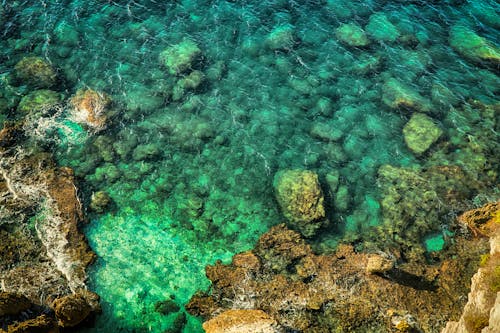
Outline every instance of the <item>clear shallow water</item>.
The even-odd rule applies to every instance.
[[[108,130],[85,138],[63,138],[57,154],[60,164],[72,166],[81,180],[81,189],[88,201],[92,192],[105,189],[114,201],[113,209],[101,215],[93,214],[85,233],[100,259],[90,273],[90,284],[102,297],[104,313],[91,331],[165,331],[178,313],[165,316],[155,311],[155,302],[172,298],[182,306],[196,290],[209,286],[202,268],[217,259],[229,260],[234,253],[251,248],[256,239],[272,225],[283,221],[273,196],[272,181],[276,171],[290,167],[315,170],[324,184],[327,176],[338,173],[345,200],[333,200],[325,185],[332,227],[323,233],[322,242],[331,248],[347,233],[367,232],[380,221],[376,175],[380,164],[415,165],[422,163],[406,147],[401,134],[410,112],[392,110],[382,99],[384,83],[393,77],[423,97],[431,106],[429,113],[439,123],[451,108],[471,98],[494,103],[500,83],[492,65],[482,65],[457,53],[449,44],[451,26],[465,26],[498,46],[498,5],[493,1],[443,1],[439,3],[386,1],[343,1],[269,1],[265,2],[195,1],[164,2],[158,1],[52,1],[29,4],[21,2],[4,3],[0,74],[9,72],[23,55],[34,54],[46,57],[59,70],[60,84],[53,88],[69,96],[82,86],[106,92],[114,101],[116,111]],[[179,89],[178,76],[170,74],[161,63],[161,52],[188,39],[202,51],[191,67],[204,73],[204,81],[196,88]],[[366,31],[370,44],[358,48],[341,41],[336,30],[345,23],[356,24]],[[184,332],[201,332],[200,324],[191,317]]]

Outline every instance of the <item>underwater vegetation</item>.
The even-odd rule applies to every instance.
[[[0,233],[9,254],[16,239],[25,245],[13,256],[2,257],[1,273],[44,255],[37,249],[46,237],[24,227],[28,222],[49,225],[51,214],[38,202],[11,201],[24,182],[21,176],[11,181],[11,168],[21,168],[23,175],[37,175],[34,161],[24,169],[26,157],[48,152],[59,168],[71,171],[88,224],[78,222],[98,260],[77,280],[101,296],[102,315],[82,330],[93,332],[202,332],[201,320],[190,315],[184,307],[196,291],[210,287],[203,267],[222,259],[215,267],[225,267],[237,253],[249,250],[272,227],[284,222],[296,239],[307,238],[307,261],[299,264],[270,245],[259,253],[276,276],[293,276],[294,283],[309,285],[318,257],[332,255],[341,243],[351,244],[345,255],[367,259],[367,253],[390,252],[399,264],[426,267],[449,259],[444,254],[465,231],[454,218],[464,211],[499,199],[499,35],[498,4],[494,1],[391,1],[387,0],[243,1],[204,0],[152,1],[57,0],[44,2],[2,1],[0,7],[0,117],[0,146],[15,149],[2,156]],[[347,327],[332,319],[340,309],[333,306],[326,315],[329,329],[362,331],[366,322],[379,323],[366,312]],[[457,320],[463,303],[449,304],[450,298],[437,296],[428,303],[443,302]],[[328,299],[305,305],[310,317]],[[70,267],[61,262],[50,273],[57,277]],[[428,326],[445,324],[449,318],[430,318]],[[267,305],[268,315],[289,308]],[[251,313],[269,324],[276,320],[255,312]],[[465,271],[464,282],[475,272],[471,264]],[[58,304],[79,303],[78,297]],[[68,285],[60,295],[72,294]],[[456,291],[467,294],[466,285]],[[49,254],[57,248],[46,246]],[[290,261],[296,271],[289,272]]]

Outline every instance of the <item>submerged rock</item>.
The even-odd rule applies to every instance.
[[[500,61],[500,49],[485,38],[480,36],[471,29],[462,25],[456,25],[451,28],[449,40],[451,47],[463,56],[471,60],[478,62],[488,62],[499,65]]]
[[[274,28],[266,38],[266,45],[272,50],[285,49],[289,49],[293,47],[294,41],[294,27],[289,24],[284,24],[286,25],[281,25]]]
[[[338,39],[342,42],[350,46],[358,47],[362,47],[368,45],[370,41],[369,40],[364,31],[360,26],[354,23],[350,23],[348,24],[344,24],[335,30],[335,34]]]
[[[427,151],[441,136],[443,132],[434,122],[430,117],[420,113],[415,113],[404,127],[403,130],[404,140],[409,149],[416,154],[421,154]]]
[[[170,75],[178,75],[192,67],[194,61],[201,55],[201,51],[196,43],[191,40],[187,39],[179,43],[167,48],[160,55],[160,61],[167,69]]]
[[[285,170],[277,173],[274,178],[274,185],[276,197],[283,213],[291,227],[300,231],[304,236],[309,237],[313,236],[320,227],[326,223],[323,194],[320,187],[317,174],[311,171],[305,170]]]
[[[366,30],[369,35],[376,40],[382,42],[394,42],[399,38],[400,34],[396,27],[388,20],[387,16],[383,13],[379,12],[374,14],[370,16],[369,21],[366,27]]]
[[[15,77],[19,80],[21,84],[25,84],[34,87],[45,88],[49,88],[55,84],[56,80],[56,73],[52,66],[45,60],[39,57],[33,56],[29,56],[31,57],[26,57],[19,61],[15,66]]]
[[[17,108],[17,111],[20,111],[23,116],[29,113],[46,112],[51,110],[61,102],[62,98],[60,93],[51,90],[44,89],[40,90],[36,90],[29,93],[22,98]]]
[[[86,126],[95,131],[99,131],[103,129],[107,126],[108,113],[111,100],[107,94],[90,89],[79,89],[69,102],[70,106],[70,117],[75,122]]]
[[[431,103],[411,87],[404,83],[394,78],[389,78],[384,84],[382,88],[382,101],[392,109],[407,108],[413,109],[425,113],[431,112]]]

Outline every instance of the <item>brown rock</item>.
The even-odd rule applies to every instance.
[[[0,292],[0,317],[7,315],[15,315],[19,313],[28,309],[31,305],[31,303],[25,296],[14,293],[4,292]]]
[[[77,325],[85,319],[90,314],[92,309],[85,298],[80,294],[78,293],[69,295],[56,299],[53,304],[53,308],[55,312],[56,317],[58,321],[58,325],[62,327],[72,327]]]
[[[55,320],[47,315],[42,315],[32,319],[30,319],[14,325],[9,325],[7,333],[59,333],[59,329],[57,325]]]
[[[206,333],[274,333],[278,332],[277,327],[277,322],[267,314],[260,310],[228,310],[208,321],[203,324],[203,327]]]
[[[366,271],[369,273],[384,273],[394,268],[394,260],[385,256],[378,254],[373,254],[368,256],[368,259],[366,267]]]

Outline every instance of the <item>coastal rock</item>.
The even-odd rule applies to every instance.
[[[39,57],[35,56],[29,56],[31,57],[26,57],[19,61],[15,66],[15,73],[16,79],[20,81],[21,84],[25,84],[33,87],[44,88],[49,88],[55,84],[56,80],[56,73],[52,66],[45,60]]]
[[[313,236],[320,227],[326,222],[325,215],[325,210],[323,205],[324,199],[319,183],[317,174],[311,171],[305,170],[285,170],[277,173],[274,178],[274,183],[275,194],[284,216],[286,217],[290,225],[300,231],[304,236],[309,237]]]
[[[276,321],[268,315],[263,310],[255,310],[251,309],[247,310],[241,309],[243,310],[228,310],[222,313],[210,320],[204,323],[203,327],[206,333],[275,333],[282,332],[278,330]]]
[[[485,232],[485,236],[489,237],[490,247],[490,252],[472,279],[471,289],[468,295],[468,301],[458,322],[452,321],[448,322],[442,333],[475,333],[480,332],[484,333],[497,332],[500,327],[500,202],[489,204],[478,209],[467,212],[458,219],[464,223],[474,231],[479,229]]]
[[[87,126],[94,131],[99,131],[103,129],[107,126],[107,114],[111,101],[110,97],[107,94],[90,89],[79,89],[76,93],[69,101],[70,109],[70,118],[75,122]]]
[[[358,25],[354,23],[347,23],[349,24],[344,24],[335,30],[335,36],[342,42],[350,46],[359,47],[367,46],[370,42],[363,29]]]
[[[92,312],[92,307],[88,303],[86,299],[79,293],[68,295],[55,300],[52,306],[53,308],[60,327],[73,327],[77,325],[83,321]]]
[[[111,199],[108,193],[104,191],[98,191],[94,193],[93,193],[91,197],[91,201],[90,206],[91,209],[98,213],[103,213],[111,202]]]
[[[404,140],[409,149],[417,155],[425,152],[439,139],[443,132],[430,117],[420,113],[415,113],[404,127],[403,130]]]
[[[404,83],[394,78],[389,78],[384,84],[382,88],[382,102],[392,109],[409,108],[420,112],[427,113],[431,111],[431,103],[411,87]]]
[[[191,68],[195,60],[201,55],[201,51],[196,43],[192,40],[186,39],[180,43],[169,47],[163,51],[160,55],[160,61],[167,69],[170,75],[178,75],[186,71]]]
[[[410,331],[437,332],[442,326],[442,318],[457,317],[464,302],[459,301],[467,294],[469,271],[477,267],[474,261],[484,249],[485,242],[481,239],[471,240],[462,239],[456,240],[460,245],[444,256],[457,255],[440,269],[439,265],[430,265],[424,262],[395,263],[389,255],[357,253],[351,245],[340,245],[334,254],[316,255],[299,233],[288,229],[283,223],[272,228],[260,238],[254,250],[237,255],[241,257],[226,265],[219,262],[206,268],[207,277],[213,282],[209,293],[197,293],[185,308],[193,315],[201,315],[206,320],[205,329],[233,328],[233,316],[217,316],[228,311],[241,311],[236,309],[263,311],[280,325],[292,331],[313,332],[358,332],[368,327],[374,332],[392,332],[396,329]],[[234,312],[241,318],[245,317],[245,313]],[[453,281],[453,288],[448,288],[448,281]],[[259,265],[253,256],[258,256]],[[373,271],[366,267],[377,267]],[[255,264],[241,264],[248,262]]]
[[[0,329],[0,333],[59,333],[59,329],[55,320],[48,315],[43,314],[33,319],[29,319],[13,325],[9,325],[7,332]]]
[[[21,312],[27,310],[31,305],[31,303],[25,296],[14,293],[4,292],[0,291],[0,317],[8,315],[16,315]]]
[[[456,25],[451,28],[450,33],[449,42],[452,48],[456,50],[461,55],[475,62],[486,62],[498,65],[500,62],[500,49],[490,42],[485,38],[480,36],[470,28],[462,25]]]

